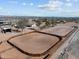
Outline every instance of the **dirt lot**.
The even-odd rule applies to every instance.
[[[2,43],[0,45],[0,58],[5,59],[43,59],[49,55],[50,54],[52,54],[52,50],[54,53],[60,45],[66,40],[64,39],[63,41],[64,35],[65,36],[73,30],[73,28],[68,27],[70,28],[64,27],[66,29],[62,29],[64,28],[60,26],[61,27],[58,27],[54,29],[45,30],[46,33],[49,33],[47,34],[46,35],[43,31],[43,33],[37,32],[36,33],[34,32],[33,34],[29,34],[27,35],[23,33],[33,32],[33,30],[26,30],[26,29],[22,32],[17,33],[15,32],[9,33],[3,34],[5,33],[0,33],[0,41],[2,41]],[[19,34],[23,34],[25,35],[21,35],[20,37],[15,36],[17,37],[10,39],[12,40],[8,40],[9,38],[13,36],[18,35]],[[53,33],[57,35],[54,36],[53,37]],[[63,37],[61,40],[60,37],[61,36],[63,36]],[[59,37],[57,34],[58,32],[60,36]],[[42,52],[47,51],[44,53]],[[55,30],[54,31],[54,32],[51,31]],[[50,34],[51,32],[52,36]],[[61,41],[60,43],[58,42]],[[61,30],[58,30],[59,29]],[[27,47],[29,48],[26,48]]]
[[[0,42],[2,42],[0,45],[0,58],[5,59],[23,59],[28,58],[26,59],[30,58],[20,52],[15,48],[9,44],[7,42],[8,39],[13,36],[20,34],[26,33],[31,31],[33,30],[26,30],[28,29],[24,30],[23,32],[13,32],[1,33],[0,31]]]

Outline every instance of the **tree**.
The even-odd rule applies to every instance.
[[[15,24],[17,25],[16,28],[21,29],[22,29],[22,32],[23,30],[26,26],[28,21],[24,20],[20,20]]]

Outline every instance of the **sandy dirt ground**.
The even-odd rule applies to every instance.
[[[34,33],[36,32],[24,35],[14,38],[10,40],[9,41],[16,46],[24,51],[28,53],[37,54],[41,54],[45,52],[52,47],[55,43],[59,41],[59,38],[57,37],[52,36],[44,34],[38,33]],[[30,43],[30,44],[29,45],[29,43]]]
[[[2,48],[0,52],[1,53],[0,56],[2,58],[4,59],[7,58],[7,55],[9,59],[11,58],[11,59],[13,58],[16,59],[16,58],[13,57],[17,57],[17,59],[25,59],[26,58],[26,59],[31,59],[31,58],[28,58],[28,56],[26,56],[22,53],[13,47],[8,45],[6,41],[11,37],[20,34],[31,32],[32,30],[27,30],[26,28],[23,32],[19,32],[20,33],[12,32],[12,33],[6,33],[5,35],[4,33],[0,33],[0,41],[2,41],[2,44],[0,44],[0,48]],[[45,46],[45,48],[48,48],[52,44],[53,41],[55,43],[56,41],[58,41],[58,38],[54,37],[53,38],[56,39],[56,41],[55,40],[52,41],[52,39],[51,39],[52,37],[48,37],[48,36],[43,36],[42,34],[41,36],[40,35],[38,35],[39,38],[38,38],[39,39],[34,41],[35,42],[37,41],[38,43],[35,44],[36,46],[37,44],[40,45],[42,41],[42,45],[40,46],[41,47],[44,43],[43,43],[43,40],[44,42],[47,42],[47,43],[45,43],[44,47]],[[18,44],[19,44],[23,46],[23,48],[25,48],[25,45],[28,46],[29,43],[31,43],[33,41],[30,39],[31,41],[28,41],[28,42],[27,41],[24,41],[25,45],[23,43],[19,43],[19,42],[22,42],[22,41],[19,41]],[[56,47],[54,47],[54,49],[52,49],[50,52],[54,52],[55,50],[57,50],[57,47],[59,47],[65,40],[62,40],[62,42],[61,42]],[[67,29],[67,30],[65,30],[63,29],[63,32],[61,32],[66,34],[64,31],[67,31],[67,30],[72,30],[72,29]],[[30,38],[31,37],[32,38],[34,37],[34,38],[37,38],[37,37],[34,37],[33,35],[30,35],[30,37],[27,37],[27,38]],[[40,37],[42,37],[42,36],[44,37],[44,40],[41,39],[41,41],[39,41]],[[49,46],[46,46],[46,44],[48,45],[47,43],[50,43]],[[36,49],[34,48],[35,46],[33,47],[32,48]],[[40,47],[37,47],[37,49]],[[70,56],[72,56],[73,59],[73,56],[71,55]],[[35,58],[32,58],[32,59],[35,59]],[[28,43],[27,45],[25,44]],[[70,31],[68,31],[69,33]],[[26,38],[24,38],[25,40]],[[47,39],[46,41],[45,39]],[[50,39],[50,41],[48,39]],[[20,54],[19,56],[18,54]],[[20,56],[22,56],[22,58]],[[36,59],[38,59],[37,57]],[[42,57],[41,59],[43,59]],[[23,39],[23,36],[22,39]],[[30,45],[32,45],[30,44]],[[15,55],[15,54],[17,54]],[[25,56],[23,57],[23,56]],[[74,57],[74,58],[76,58]],[[37,35],[37,34],[36,34]],[[64,35],[64,34],[63,35]],[[39,36],[40,36],[40,37]],[[33,39],[34,40],[34,39]],[[45,41],[44,40],[45,40]],[[54,41],[55,41],[55,42]],[[40,42],[40,43],[39,42]],[[17,44],[17,43],[16,43]],[[34,43],[33,43],[34,44]],[[39,43],[39,44],[38,44]],[[24,49],[25,50],[25,49]],[[44,49],[43,49],[44,50]]]
[[[10,37],[20,34],[26,33],[34,30],[24,29],[24,31],[22,32],[13,32],[1,33],[0,31],[0,41],[4,41],[9,39]]]
[[[2,43],[0,45],[0,58],[5,59],[29,59],[29,56],[23,54],[19,51],[9,44],[7,42],[8,39],[13,36],[21,34],[26,33],[33,31],[34,30],[30,30],[26,29],[22,32],[13,32],[1,33],[0,31],[0,40]]]

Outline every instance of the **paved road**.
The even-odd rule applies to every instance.
[[[61,53],[66,53],[62,51],[66,50],[64,49],[68,47],[70,43],[78,39],[79,39],[79,25],[78,28],[72,35],[64,44],[59,47],[61,48],[57,48],[59,49],[52,55],[50,59],[58,59],[58,57],[59,57]],[[78,52],[79,54],[79,52],[76,51],[79,51],[79,46],[75,47],[72,51],[73,51],[73,54],[74,52],[77,57],[78,55],[79,56]],[[61,58],[59,59],[66,59],[61,56]],[[78,53],[75,53],[76,52]],[[78,58],[79,58],[79,57],[78,57]]]

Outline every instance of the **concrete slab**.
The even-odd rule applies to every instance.
[[[27,34],[19,36],[9,40],[9,42],[20,49],[27,54],[32,55],[40,55],[47,52],[51,47],[59,41],[59,38],[57,37],[44,34],[34,32],[34,33]]]

